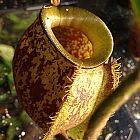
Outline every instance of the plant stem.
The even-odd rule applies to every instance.
[[[106,99],[92,116],[89,122],[87,130],[84,137],[85,140],[97,140],[97,139],[101,133],[102,130],[105,126],[111,115],[113,115],[115,111],[116,111],[127,101],[128,101],[133,94],[137,92],[136,91],[140,89],[140,65],[139,65],[136,71],[129,76],[126,80],[122,82],[120,86],[115,90],[113,94]]]
[[[60,0],[51,0],[51,4],[55,6],[59,6],[60,4]]]

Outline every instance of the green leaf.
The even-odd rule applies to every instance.
[[[89,118],[86,119],[86,120],[79,125],[75,127],[70,129],[67,131],[68,137],[72,138],[74,140],[83,140],[84,135],[88,125],[88,122]]]
[[[12,124],[11,126],[10,124],[7,132],[7,134],[8,140],[14,140],[14,138],[17,134],[16,127],[21,128],[21,122],[17,119],[19,118],[16,118],[9,123],[13,123]]]
[[[138,16],[140,19],[140,0],[131,0],[132,6],[133,9],[137,17]]]
[[[10,46],[4,44],[0,44],[0,57],[4,64],[7,66],[11,68],[12,66],[12,61],[14,54],[14,49]]]
[[[4,102],[8,99],[8,94],[6,93],[2,93],[4,94],[0,95],[0,104]]]
[[[20,115],[20,120],[25,123],[30,123],[32,120],[24,110]]]
[[[16,92],[14,84],[13,75],[12,71],[7,75],[8,81],[8,82],[11,92],[13,96],[16,96]]]

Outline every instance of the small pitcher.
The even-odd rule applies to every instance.
[[[28,28],[20,40],[16,49],[13,62],[13,70],[16,90],[20,102],[31,118],[49,135],[55,135],[76,126],[85,120],[93,110],[96,101],[99,94],[105,86],[104,81],[110,77],[110,89],[114,88],[118,83],[118,78],[114,78],[111,70],[111,66],[106,64],[113,50],[113,41],[111,33],[105,24],[100,18],[86,10],[77,7],[67,6],[56,7],[52,6],[48,7],[43,7],[34,23]],[[116,83],[113,85],[114,80]],[[109,66],[107,69],[106,65]]]

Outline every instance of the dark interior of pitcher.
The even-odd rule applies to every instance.
[[[69,26],[65,27],[57,26],[52,29],[54,34],[60,43],[68,53],[69,53],[73,56],[81,60],[82,60],[90,58],[93,54],[93,45],[85,34],[79,30],[75,28]]]

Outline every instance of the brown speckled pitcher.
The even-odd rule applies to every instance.
[[[113,47],[113,42],[112,35],[103,21],[99,18],[86,10],[80,8],[67,6],[65,7],[43,7],[38,17],[33,24],[29,27],[20,40],[16,49],[13,62],[13,68],[15,84],[19,100],[31,118],[46,132],[49,131],[47,137],[63,132],[68,129],[76,126],[86,119],[93,109],[95,102],[101,91],[105,88],[112,89],[117,86],[119,77],[115,72],[111,63],[106,63],[112,53]],[[118,66],[116,61],[113,61],[114,65]]]

